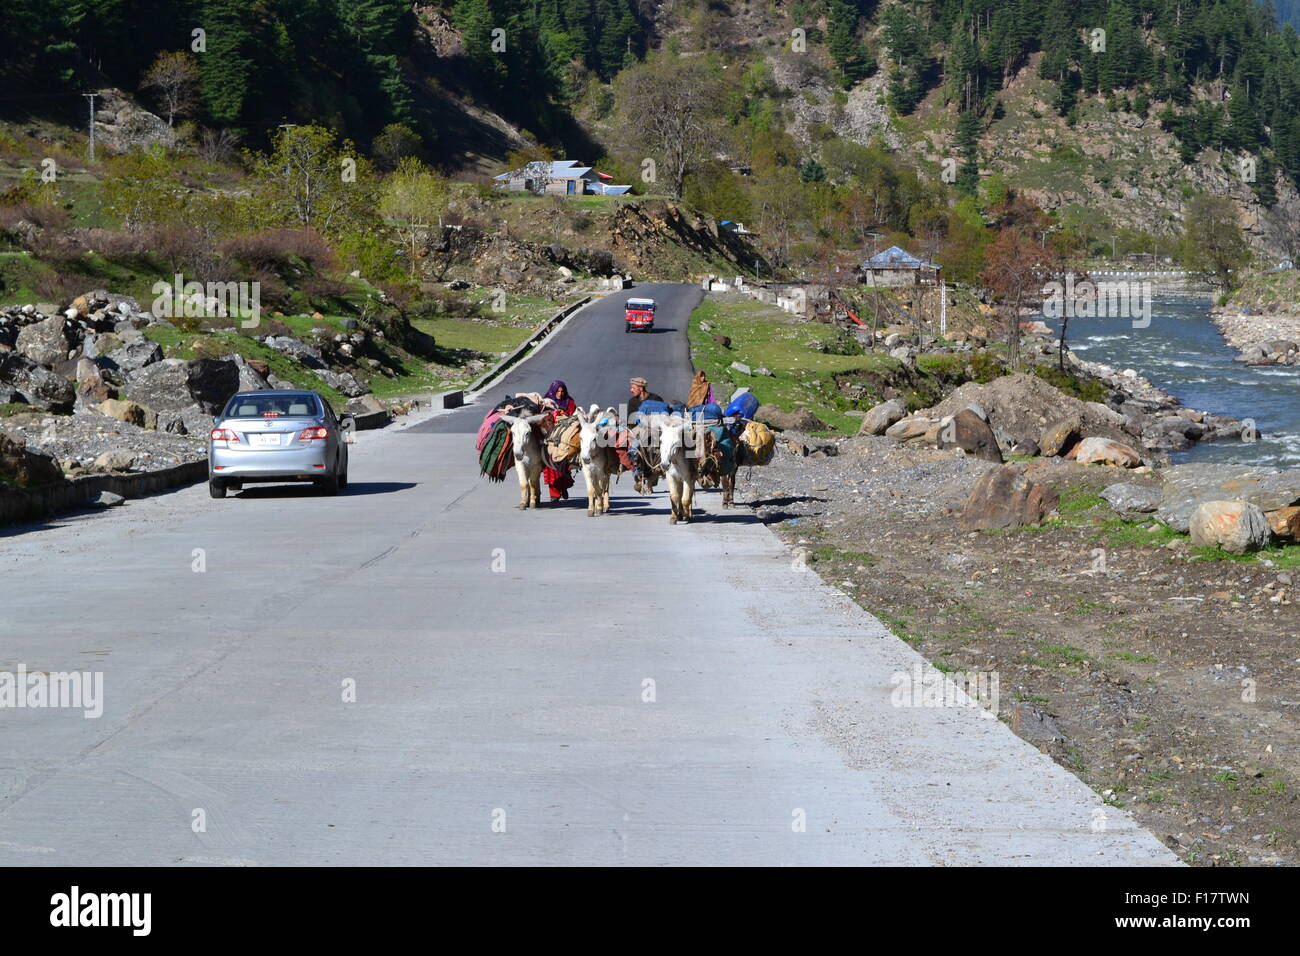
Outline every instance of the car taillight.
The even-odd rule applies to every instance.
[[[239,442],[238,435],[232,430],[221,428],[214,428],[211,433],[211,439],[214,441],[220,441]]]
[[[310,427],[303,430],[299,436],[299,440],[306,441],[323,439],[327,438],[328,432],[325,427]]]

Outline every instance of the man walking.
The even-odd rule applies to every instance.
[[[630,389],[631,397],[626,408],[629,415],[637,411],[643,402],[649,400],[663,402],[662,396],[648,391],[648,381],[642,377],[635,377],[630,380]]]

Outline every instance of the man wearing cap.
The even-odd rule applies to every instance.
[[[631,397],[627,406],[628,414],[636,412],[644,401],[650,400],[663,402],[661,396],[648,391],[648,381],[642,377],[635,377],[630,380],[630,389]]]

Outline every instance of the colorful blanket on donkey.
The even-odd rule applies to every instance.
[[[513,464],[512,436],[508,424],[498,420],[493,426],[479,453],[480,473],[493,481],[502,481]]]

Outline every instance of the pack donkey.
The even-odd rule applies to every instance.
[[[536,414],[524,418],[503,414],[500,419],[507,423],[511,431],[512,449],[521,492],[519,510],[525,510],[539,505],[541,477],[544,465],[541,435],[536,426],[545,418],[546,414]]]

